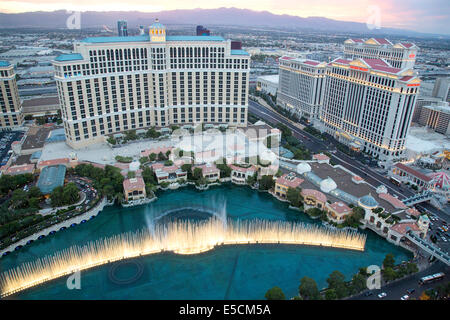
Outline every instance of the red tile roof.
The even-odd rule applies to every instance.
[[[330,159],[327,155],[321,154],[314,154],[313,157],[313,159],[321,161],[325,160],[329,160]]]
[[[11,175],[27,173],[32,173],[34,169],[34,164],[24,164],[22,165],[18,165],[9,167],[6,171],[5,174],[7,175]]]
[[[307,60],[302,63],[306,64],[315,66],[320,64],[320,62],[309,60]]]
[[[335,60],[331,62],[336,63],[349,65],[348,64],[352,61],[350,60],[340,58],[337,58],[339,59],[335,59]]]
[[[61,159],[56,159],[50,160],[40,161],[38,165],[40,167],[50,166],[62,164],[66,164],[70,162],[70,159],[68,158],[59,158]]]
[[[405,76],[399,79],[401,81],[407,82],[413,78],[415,77],[413,76]]]
[[[327,200],[326,196],[321,192],[313,189],[302,189],[301,193],[304,197],[308,196],[313,197],[319,201],[322,202],[326,202]]]
[[[412,223],[407,222],[403,223],[398,223],[391,227],[391,231],[392,230],[400,234],[406,234],[407,229],[409,228],[413,231],[420,231],[420,229],[416,223]]]
[[[353,210],[344,203],[340,201],[327,205],[333,210],[333,211],[339,214],[342,214],[349,213]]]
[[[359,43],[364,43],[364,39],[352,38],[354,39],[350,39],[353,41]]]
[[[278,184],[292,188],[296,188],[299,187],[304,180],[300,178],[296,177],[293,177],[291,181],[290,179],[289,181],[288,174],[285,174],[278,178],[277,177],[276,183]]]
[[[208,174],[220,172],[220,171],[216,166],[215,164],[203,164],[205,165],[194,166],[202,169],[202,171],[203,175]]]
[[[402,41],[401,45],[402,45],[406,48],[410,48],[415,45],[412,43],[403,43]]]
[[[392,67],[381,59],[362,59],[365,63],[369,65],[372,69],[395,74],[400,73],[401,69],[395,68]]]
[[[255,172],[256,170],[256,169],[253,165],[247,168],[240,167],[232,164],[228,166],[232,169],[232,170],[245,173],[249,171],[251,171]]]
[[[396,167],[401,170],[408,173],[409,174],[416,177],[421,180],[426,182],[430,182],[432,179],[424,174],[412,168],[401,163],[396,163],[395,166]]]
[[[375,40],[380,44],[385,44],[392,45],[392,43],[388,40],[384,38],[374,38],[374,40]]]
[[[407,207],[402,201],[395,197],[387,193],[381,193],[377,196],[382,199],[388,202],[394,207],[398,209],[406,209]]]
[[[135,177],[137,178],[125,179],[123,182],[123,186],[124,190],[130,190],[141,189],[145,188],[145,184],[143,179],[139,177]]]

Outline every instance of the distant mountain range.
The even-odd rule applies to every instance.
[[[410,36],[434,36],[407,30],[384,28],[377,30],[369,30],[365,23],[339,21],[321,17],[311,17],[305,18],[288,15],[278,15],[265,11],[260,12],[246,9],[228,8],[219,8],[215,9],[198,9],[165,11],[153,13],[147,13],[134,11],[126,12],[101,12],[89,11],[81,13],[81,28],[87,28],[102,27],[103,25],[116,27],[117,20],[127,20],[129,29],[135,28],[140,25],[148,26],[158,17],[163,24],[187,24],[191,25],[200,24],[207,26],[233,26],[260,27],[307,30],[346,32],[366,34],[386,34]],[[32,12],[13,14],[0,13],[0,28],[65,28],[67,18],[71,15],[64,10],[49,12]]]

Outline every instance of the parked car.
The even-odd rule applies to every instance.
[[[373,292],[371,291],[369,291],[365,293],[364,296],[369,297],[367,296],[372,296],[373,294]]]
[[[378,298],[382,299],[383,298],[387,296],[387,293],[383,292],[379,294],[378,293]]]
[[[409,300],[409,295],[405,295],[401,297],[401,300]]]
[[[415,289],[413,288],[409,289],[407,291],[408,294],[411,294],[415,292]]]

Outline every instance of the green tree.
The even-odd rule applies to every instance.
[[[338,298],[337,294],[335,289],[328,289],[325,293],[325,299],[328,300],[337,300]]]
[[[382,270],[383,278],[387,281],[391,281],[397,278],[397,275],[394,269],[390,267],[385,267],[383,271]]]
[[[194,168],[192,175],[194,180],[199,180],[203,177],[203,173],[201,168],[195,167],[197,168]]]
[[[330,274],[328,279],[327,280],[328,286],[330,289],[334,289],[336,292],[336,294],[339,299],[345,297],[348,293],[348,292],[345,281],[345,277],[340,271],[336,270]]]
[[[141,173],[142,177],[143,178],[145,183],[149,183],[155,185],[157,184],[157,180],[153,171],[152,168],[148,167],[145,167]]]
[[[388,253],[387,255],[386,253],[385,259],[383,261],[383,267],[384,269],[389,268],[394,268],[395,264],[395,259],[393,254],[392,253]]]
[[[166,158],[162,152],[159,152],[158,157],[158,161],[162,161],[166,160]]]
[[[320,294],[316,283],[314,279],[305,276],[300,280],[299,293],[302,298],[306,300],[316,300],[320,299]]]
[[[302,201],[301,190],[294,188],[289,187],[287,192],[286,195],[287,200],[291,203],[292,206],[299,207],[302,203]]]
[[[278,287],[276,286],[267,291],[265,295],[265,298],[268,300],[286,300],[285,295],[281,289],[281,288]]]
[[[262,176],[259,182],[259,189],[262,190],[268,190],[272,188],[275,184],[274,179],[273,181],[273,176],[269,175],[266,175]]]
[[[367,288],[366,280],[366,277],[360,273],[356,273],[352,278],[351,284],[353,293],[358,293]]]
[[[152,162],[156,160],[157,156],[155,153],[151,153],[149,156],[149,160]]]
[[[80,199],[79,190],[75,183],[69,182],[63,189],[63,203],[66,205],[72,204],[77,202]]]

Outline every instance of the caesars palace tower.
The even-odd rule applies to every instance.
[[[199,123],[226,124],[233,126],[247,126],[247,119],[250,59],[249,54],[243,50],[231,50],[231,41],[218,36],[174,36],[166,35],[165,26],[157,21],[150,26],[148,35],[113,37],[97,37],[87,38],[74,44],[74,53],[59,55],[53,62],[67,144],[74,148],[81,148],[93,143],[103,141],[105,135],[132,130],[153,127],[159,128],[174,125],[180,126]]]

